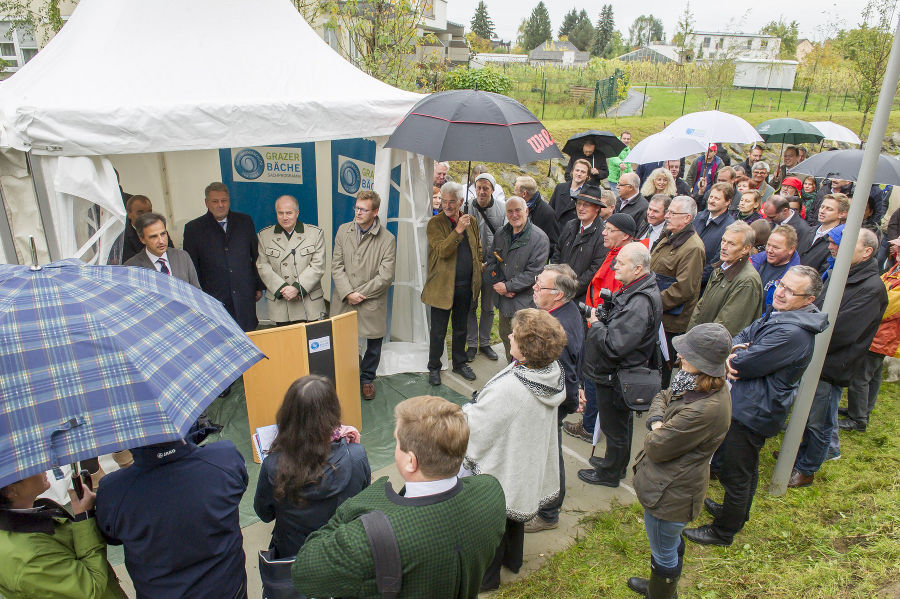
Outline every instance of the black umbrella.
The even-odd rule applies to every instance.
[[[847,149],[822,152],[811,157],[790,169],[789,173],[809,175],[820,178],[833,178],[856,181],[860,170],[865,150],[855,149]],[[886,185],[900,185],[900,162],[897,158],[880,154],[873,180],[873,184]]]
[[[403,149],[430,157],[437,161],[473,161],[496,162],[522,165],[537,161],[563,157],[553,139],[542,123],[522,104],[508,97],[496,93],[474,90],[452,90],[432,94],[417,103],[403,119],[384,146]]]
[[[593,141],[596,147],[595,151],[601,153],[605,156],[616,156],[627,146],[613,133],[608,131],[588,130],[574,135],[569,138],[561,151],[571,157],[576,154],[581,154],[584,143],[589,140]]]

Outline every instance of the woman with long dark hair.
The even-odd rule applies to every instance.
[[[290,386],[276,415],[278,433],[261,467],[254,503],[256,514],[265,522],[276,520],[268,557],[276,559],[294,557],[309,535],[327,522],[342,502],[368,486],[371,479],[371,471],[365,450],[358,442],[354,443],[342,435],[340,406],[334,384],[324,376],[310,375],[299,379]]]

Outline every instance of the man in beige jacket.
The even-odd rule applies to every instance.
[[[375,375],[380,359],[382,342],[387,332],[388,291],[393,282],[395,274],[395,238],[384,226],[378,217],[381,200],[375,191],[363,190],[357,193],[354,220],[341,225],[337,230],[332,258],[332,282],[331,316],[357,310],[358,336],[368,339],[360,367],[360,379],[363,399],[374,399],[376,392],[374,384]]]
[[[299,206],[296,198],[285,194],[276,200],[275,206],[278,224],[262,229],[259,233],[259,247],[256,265],[260,276],[267,289],[266,296],[270,318],[280,325],[320,320],[326,316],[321,279],[324,273],[325,256],[323,231],[318,227],[298,222]]]

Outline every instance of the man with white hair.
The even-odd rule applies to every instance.
[[[430,385],[441,385],[441,368],[448,322],[451,322],[451,358],[453,371],[471,381],[477,377],[466,362],[465,346],[467,321],[470,308],[481,288],[482,270],[482,254],[479,232],[472,215],[462,213],[460,209],[464,200],[464,187],[459,184],[447,181],[441,188],[441,212],[430,219],[427,225],[428,257],[427,277],[421,297],[423,303],[431,307],[430,340],[428,366]]]
[[[761,160],[753,164],[751,176],[752,181],[751,185],[760,190],[762,201],[764,202],[768,201],[776,191],[767,181],[770,170],[769,164]]]
[[[448,176],[449,168],[449,162],[435,162],[433,170],[433,185],[436,187],[442,187],[444,183],[450,180]]]
[[[642,230],[646,223],[646,212],[648,205],[648,201],[639,193],[640,185],[640,179],[636,173],[626,173],[621,175],[618,183],[617,188],[619,198],[616,204],[615,212],[627,214],[632,217],[638,231]]]

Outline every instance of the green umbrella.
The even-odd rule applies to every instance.
[[[793,118],[779,118],[766,121],[757,126],[757,131],[767,143],[782,143],[793,144],[815,142],[820,142],[826,136],[817,128],[808,122]]]

